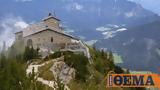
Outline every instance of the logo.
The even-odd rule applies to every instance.
[[[160,75],[156,74],[109,74],[107,78],[107,82],[105,83],[107,83],[107,87],[141,87],[152,88],[152,87],[156,88],[160,88]]]

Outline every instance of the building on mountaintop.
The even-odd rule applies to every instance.
[[[64,32],[62,27],[60,27],[60,20],[54,16],[50,13],[49,13],[48,17],[44,18],[41,22],[33,24],[29,26],[22,31],[16,32],[15,35],[15,42],[23,41],[25,46],[33,46],[35,48],[40,48],[41,53],[42,52],[46,52],[50,53],[55,51],[58,50],[69,50],[74,52],[77,53],[81,52],[88,57],[90,57],[89,55],[89,51],[86,45],[79,39],[67,34]]]

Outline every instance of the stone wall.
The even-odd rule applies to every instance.
[[[20,32],[15,33],[15,40],[18,41],[22,40],[23,38],[23,32],[22,31]]]
[[[56,20],[52,18],[51,19],[43,20],[44,23],[49,26],[54,27],[60,30],[61,30],[59,26],[59,21]]]
[[[53,31],[47,30],[40,32],[36,34],[31,35],[24,38],[25,42],[25,45],[27,45],[28,40],[32,40],[32,45],[35,47],[48,47],[48,48],[52,46],[56,46],[60,44],[71,43],[71,38],[61,34],[57,33]]]

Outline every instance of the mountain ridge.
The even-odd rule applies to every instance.
[[[159,70],[158,68],[159,66],[158,62],[160,62],[159,60],[160,56],[159,51],[160,37],[159,31],[160,33],[159,27],[160,29],[160,21],[156,21],[154,22],[139,26],[140,27],[131,28],[128,30],[122,32],[118,34],[114,37],[112,38],[99,40],[96,44],[97,47],[102,48],[106,48],[109,50],[111,50],[118,53],[118,54],[122,55],[122,56],[124,60],[124,64],[121,66],[127,67],[131,67],[131,69],[146,70],[148,71],[149,70],[156,72],[160,71]]]

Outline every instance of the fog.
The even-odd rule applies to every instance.
[[[3,41],[4,42],[6,43],[6,47],[8,47],[12,45],[15,40],[15,36],[14,33],[18,31],[20,31],[27,27],[28,25],[23,19],[23,18],[19,16],[10,15],[6,16],[5,16],[1,18],[0,19],[0,51],[3,45]]]

